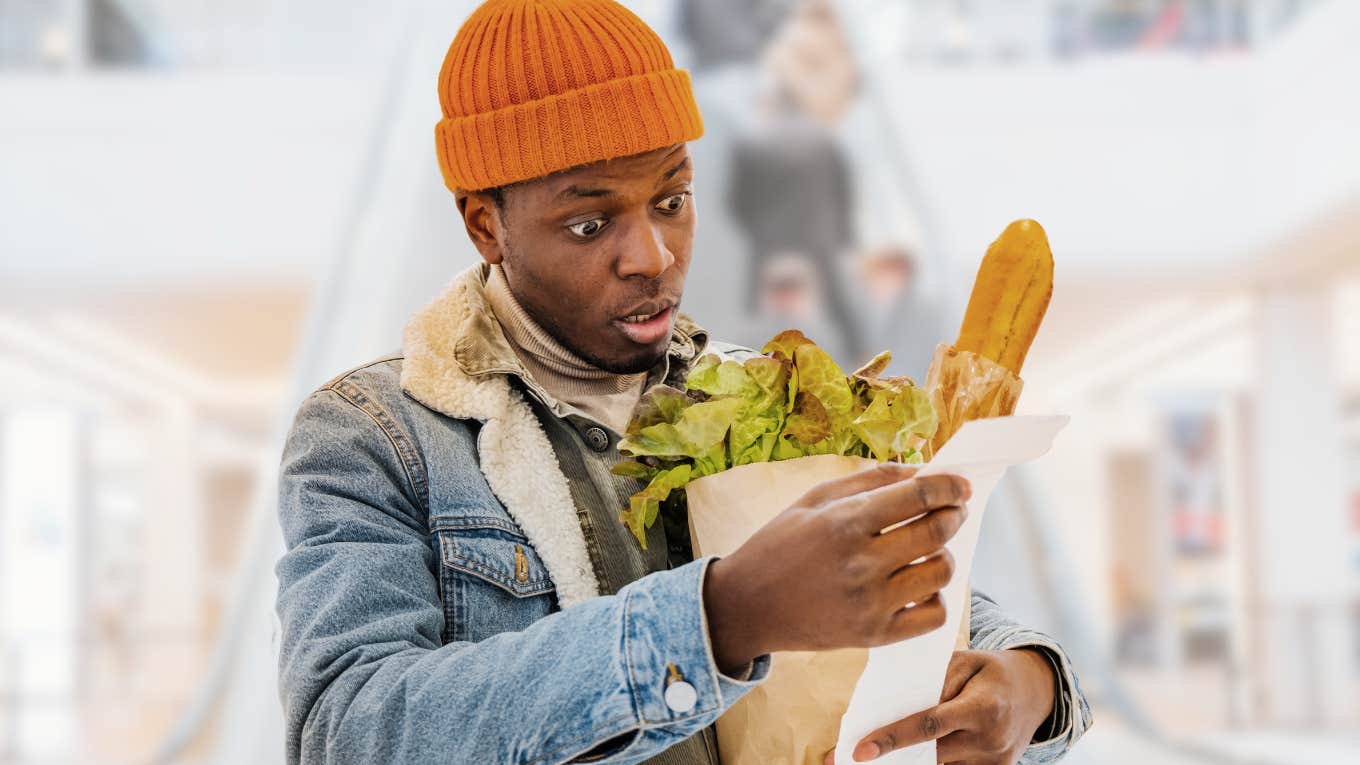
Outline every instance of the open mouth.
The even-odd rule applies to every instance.
[[[671,318],[674,310],[674,306],[667,306],[657,312],[649,314],[638,314],[614,320],[614,324],[630,339],[637,343],[650,345],[670,335]]]

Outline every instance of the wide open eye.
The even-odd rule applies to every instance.
[[[567,226],[567,229],[574,235],[583,239],[588,239],[594,237],[606,226],[607,222],[604,218],[597,218],[573,224]]]
[[[664,199],[656,205],[656,209],[664,213],[673,214],[678,212],[683,209],[691,193],[686,191],[668,197]]]

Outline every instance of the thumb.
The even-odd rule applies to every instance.
[[[948,668],[939,701],[943,702],[951,700],[959,694],[970,679],[982,670],[986,662],[986,652],[968,650],[954,652]]]

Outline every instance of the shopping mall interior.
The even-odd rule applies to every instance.
[[[1033,217],[1046,227],[1057,267],[1053,303],[1026,365],[1021,412],[1071,416],[1052,454],[1010,474],[987,509],[972,584],[1068,648],[1094,709],[1095,725],[1067,757],[1073,764],[1360,762],[1360,124],[1360,3],[1343,0],[637,0],[626,3],[658,31],[693,78],[707,133],[691,145],[700,221],[683,309],[719,337],[758,347],[778,329],[801,327],[851,367],[884,347],[895,352],[896,372],[922,379],[936,343],[953,339],[981,254],[1010,220]],[[284,756],[276,674],[277,475],[282,439],[302,398],[335,374],[400,347],[404,322],[476,259],[433,152],[437,70],[455,32],[475,4],[466,0],[0,0],[0,763],[280,763]]]

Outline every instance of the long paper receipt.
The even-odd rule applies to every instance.
[[[956,561],[955,574],[942,593],[947,613],[947,623],[934,631],[899,643],[871,649],[865,667],[841,722],[836,754],[837,765],[854,762],[850,754],[861,739],[877,729],[938,704],[968,591],[968,581],[983,513],[990,494],[1008,467],[1038,458],[1050,449],[1056,434],[1069,422],[1067,416],[1011,416],[968,421],[917,475],[944,473],[959,474],[972,484],[968,518],[947,546]],[[934,740],[890,753],[874,761],[880,765],[936,765]]]

